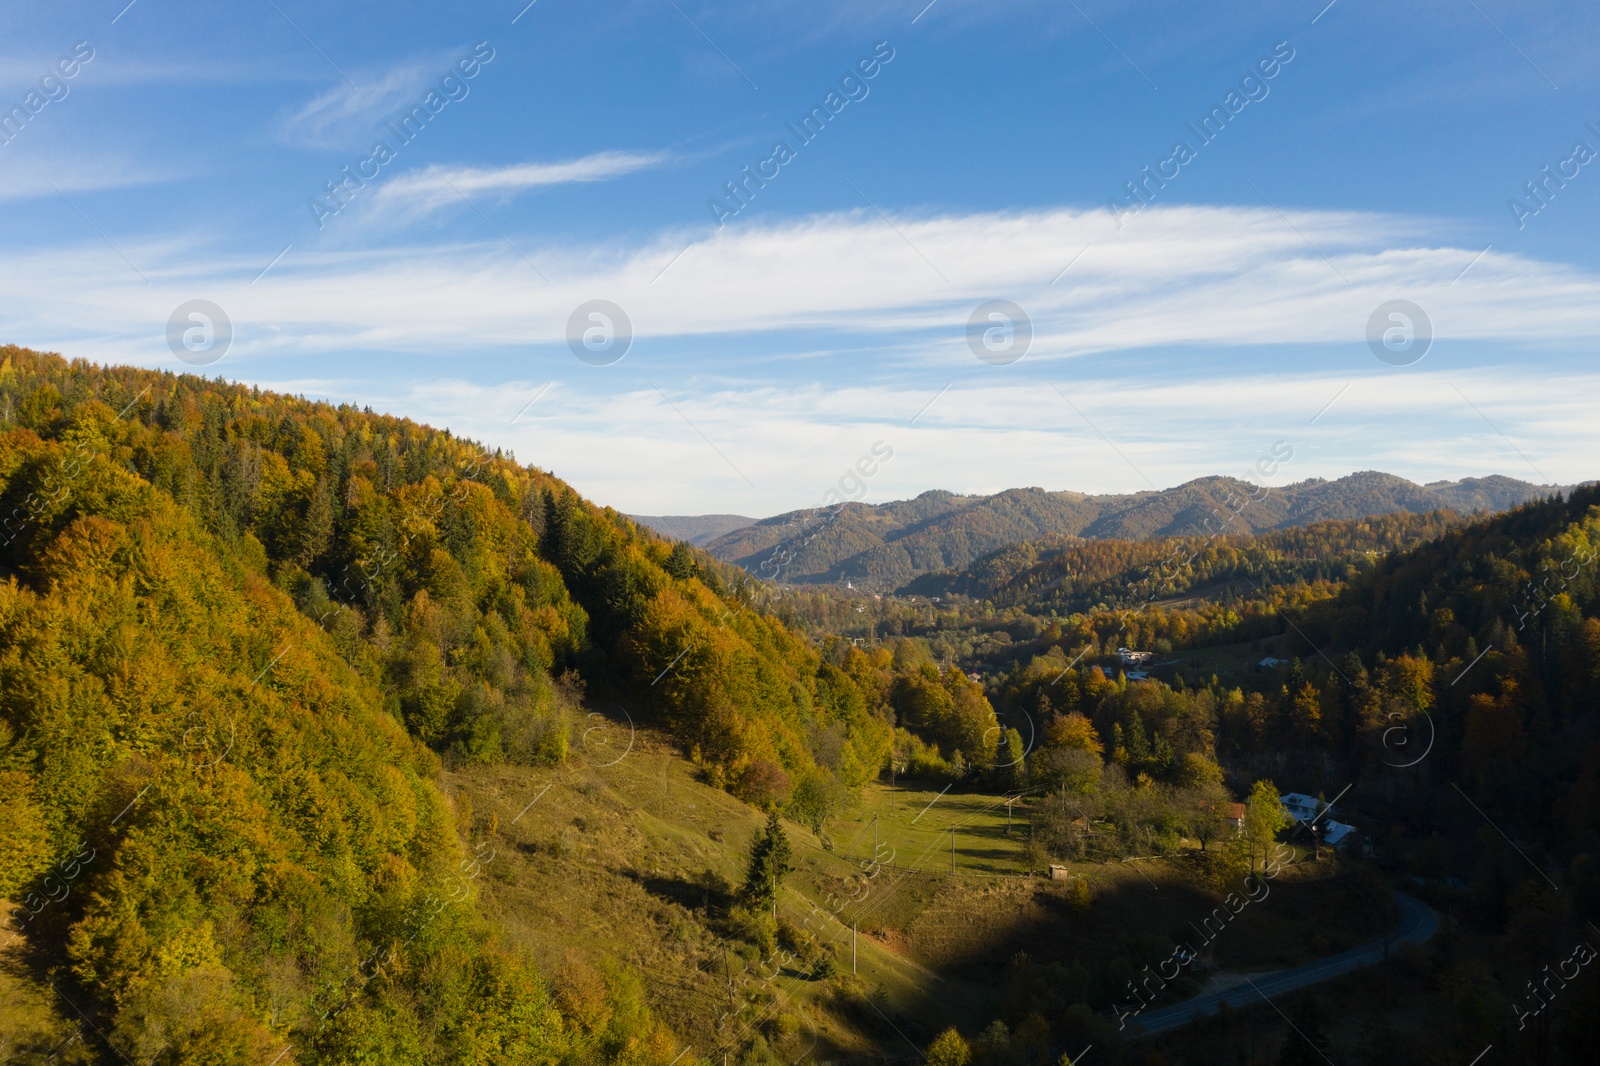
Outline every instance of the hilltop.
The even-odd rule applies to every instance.
[[[1561,486],[1532,484],[1500,475],[1421,485],[1390,474],[1367,470],[1334,480],[1312,479],[1268,490],[1230,477],[1204,477],[1167,490],[1107,495],[1019,487],[989,496],[964,496],[942,491],[925,492],[914,499],[881,504],[847,503],[836,508],[798,510],[768,518],[704,542],[704,550],[765,580],[799,583],[851,582],[892,589],[928,572],[960,569],[1006,545],[1052,535],[1088,539],[1140,540],[1161,537],[1204,535],[1220,524],[1213,514],[1239,515],[1227,531],[1237,533],[1277,530],[1330,520],[1359,518],[1399,512],[1422,514],[1446,509],[1464,514],[1497,512],[1566,490]]]

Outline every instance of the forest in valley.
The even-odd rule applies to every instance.
[[[1583,486],[1502,513],[1470,516],[1448,510],[1319,521],[1290,529],[1140,540],[1047,538],[1002,549],[884,596],[831,585],[775,585],[582,498],[554,474],[410,420],[195,378],[0,349],[0,898],[9,901],[0,1018],[7,1062],[638,1063],[800,1060],[982,1066],[1106,1062],[1585,1062],[1600,1018],[1600,978],[1561,964],[1600,939],[1600,489]],[[664,784],[675,771],[693,783],[694,809],[725,803],[730,830],[695,831],[733,856],[724,872],[687,870],[655,886],[683,972],[735,1000],[732,958],[775,970],[831,1021],[821,1052],[773,984],[750,1025],[709,1037],[670,981],[563,942],[558,964],[517,938],[498,856],[513,846],[580,880],[649,881],[620,858],[580,868],[586,846],[561,835],[518,843],[480,794],[487,781],[562,781],[583,827],[632,817],[580,779],[599,727],[659,737]],[[1140,1039],[1115,1021],[1140,970],[1171,956],[1188,935],[1127,873],[1146,859],[1170,894],[1210,903],[1292,854],[1292,866],[1329,873],[1321,955],[1383,932],[1399,888],[1441,915],[1440,931],[1380,970],[1253,1022],[1228,1014],[1179,1043]],[[885,901],[931,885],[927,901],[962,898],[974,923],[988,903],[958,895],[957,824],[949,824],[950,877],[921,881],[874,857],[869,963],[889,968],[898,950],[925,969],[892,988],[855,974],[856,924],[844,942],[820,937],[808,913],[835,916],[822,863],[852,861],[884,800],[922,790],[1007,820],[986,851],[996,891],[1052,900],[1079,943],[1025,948],[1014,929],[967,948],[972,985],[958,1015],[915,998],[967,977],[916,954],[917,922]],[[1294,829],[1279,802],[1291,790],[1328,801],[1359,831],[1339,852]],[[1118,650],[1150,651],[1150,667],[1129,669]]]

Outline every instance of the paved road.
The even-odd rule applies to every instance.
[[[1197,1013],[1206,1016],[1215,1015],[1224,1002],[1236,1007],[1248,1006],[1278,995],[1319,983],[1383,961],[1386,952],[1407,944],[1420,944],[1434,935],[1440,924],[1439,915],[1424,903],[1397,891],[1395,897],[1403,912],[1402,924],[1380,938],[1342,953],[1289,969],[1271,972],[1252,978],[1253,984],[1247,983],[1202,995],[1130,1018],[1128,1024],[1148,1035],[1163,1033],[1188,1025]]]

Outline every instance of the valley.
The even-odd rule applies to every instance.
[[[0,887],[9,917],[0,968],[0,1046],[8,1061],[838,1064],[924,1062],[945,1066],[1199,1063],[1454,1061],[1493,1042],[1521,1061],[1574,1061],[1600,991],[1580,972],[1536,1006],[1518,990],[1551,959],[1570,959],[1600,904],[1595,703],[1600,696],[1600,494],[1585,485],[1491,513],[1395,510],[1233,535],[1023,539],[885,591],[805,580],[773,583],[585,500],[552,474],[408,421],[200,379],[91,365],[12,348],[0,360],[0,512],[9,515],[0,566]],[[1196,1019],[1190,1001],[1227,989],[1228,1006]]]

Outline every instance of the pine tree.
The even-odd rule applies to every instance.
[[[1155,773],[1159,775],[1165,774],[1170,770],[1175,758],[1174,752],[1165,735],[1158,733],[1155,738],[1150,762]]]
[[[664,565],[664,569],[674,578],[680,580],[686,580],[696,575],[698,567],[692,553],[686,544],[680,541],[674,545]]]
[[[1025,762],[1026,750],[1020,732],[1014,728],[1010,728],[997,740],[995,762],[1001,782],[1007,787],[1019,787],[1026,776]]]
[[[1136,709],[1130,709],[1128,713],[1127,726],[1125,733],[1126,743],[1130,765],[1134,767],[1140,767],[1150,758],[1150,746],[1142,717]]]
[[[333,496],[333,491],[326,478],[318,478],[307,506],[302,524],[298,552],[296,560],[301,565],[308,568],[327,551],[332,540],[335,518]]]
[[[751,845],[749,865],[743,894],[750,906],[771,909],[775,913],[778,890],[783,877],[793,869],[791,848],[776,809],[771,809],[764,831],[754,838]]]

